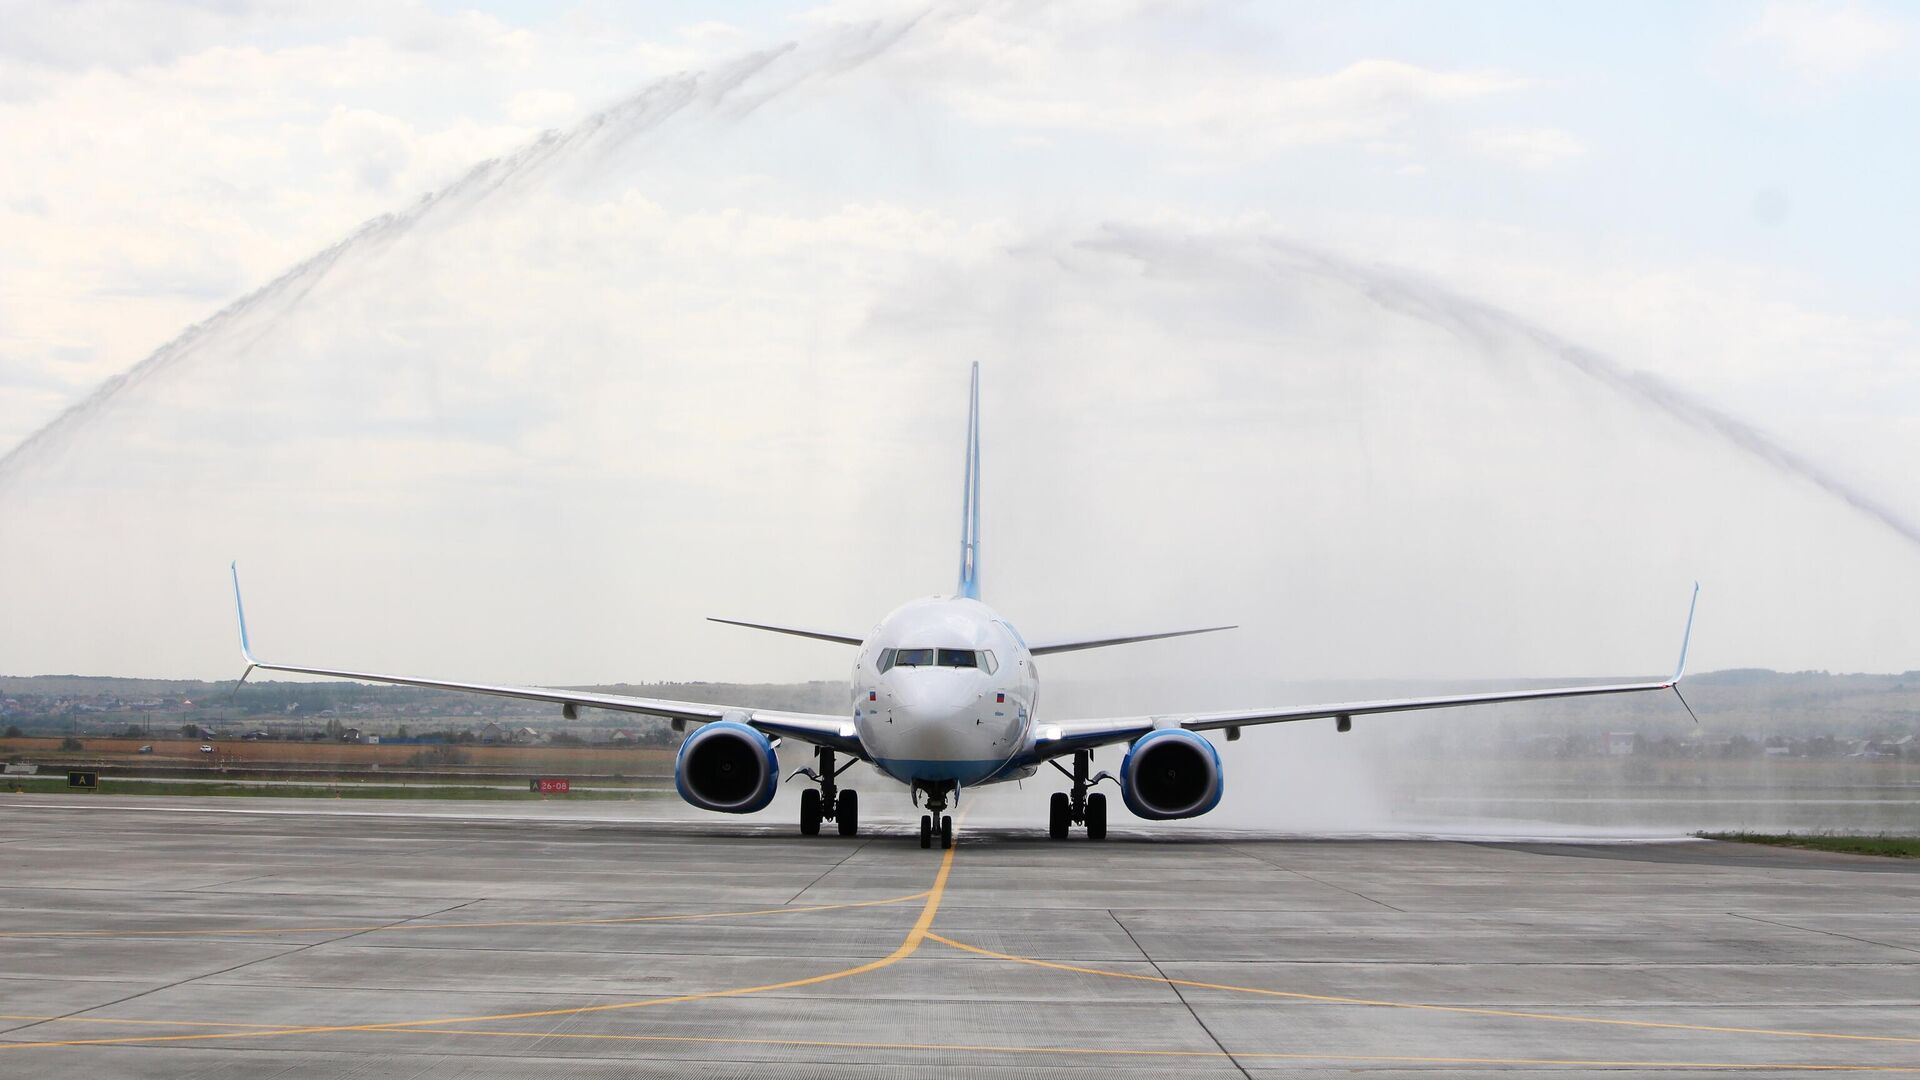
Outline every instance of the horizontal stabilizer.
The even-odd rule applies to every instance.
[[[707,621],[838,643],[857,646],[863,644],[863,639],[856,636],[838,634],[812,629],[787,627],[749,622],[713,617],[708,617]]]
[[[1194,635],[1234,629],[1236,625],[1221,626],[1128,636],[1043,643],[1030,646],[1029,652],[1034,656],[1107,647],[1147,641]]]

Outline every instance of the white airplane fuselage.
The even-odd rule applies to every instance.
[[[854,726],[875,767],[901,783],[966,786],[1031,774],[1031,768],[1009,771],[1008,765],[1031,746],[1038,685],[1034,661],[1018,632],[983,602],[963,597],[934,597],[909,602],[886,616],[864,640],[852,676]]]

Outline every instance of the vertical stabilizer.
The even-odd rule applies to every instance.
[[[965,458],[960,564],[957,596],[979,599],[980,542],[979,366],[977,361],[972,364],[967,444]]]

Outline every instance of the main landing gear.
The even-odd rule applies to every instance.
[[[1088,789],[1102,780],[1111,780],[1112,776],[1104,771],[1090,778],[1088,774],[1092,752],[1083,750],[1074,753],[1074,767],[1070,773],[1056,761],[1048,761],[1072,781],[1072,792],[1054,792],[1050,799],[1049,834],[1052,839],[1066,839],[1073,824],[1084,824],[1088,839],[1105,840],[1107,831],[1107,801],[1104,793],[1089,793]]]
[[[840,835],[850,837],[858,834],[858,795],[856,790],[837,791],[835,782],[838,774],[854,764],[857,759],[852,759],[836,768],[834,751],[826,747],[816,747],[819,769],[802,768],[790,776],[805,776],[817,783],[819,787],[802,790],[800,809],[800,830],[803,835],[812,836],[820,834],[822,819],[835,821]]]
[[[938,787],[915,784],[915,792],[924,792],[926,797],[925,808],[930,812],[921,817],[919,830],[920,846],[924,849],[930,848],[937,834],[941,849],[950,849],[953,844],[953,821],[943,812],[947,807],[947,794],[955,788],[949,783]]]

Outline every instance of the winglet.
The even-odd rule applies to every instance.
[[[1694,585],[1679,658],[1670,683],[1677,686],[1684,676],[1691,633],[1700,587],[1697,580]]]
[[[230,564],[242,656],[247,661],[249,673],[258,663],[251,650],[248,631],[237,571],[237,560]],[[242,681],[247,677],[243,674]]]
[[[1679,659],[1673,676],[1668,684],[1697,726],[1699,718],[1681,692],[1680,684],[1685,672],[1687,655],[1700,586],[1696,580],[1694,586]]]

